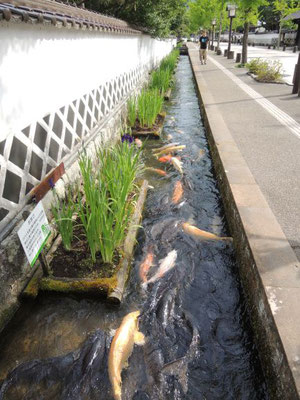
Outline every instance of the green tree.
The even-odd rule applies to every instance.
[[[170,35],[170,33],[176,34],[185,23],[185,15],[187,8],[187,0],[87,0],[84,2],[86,8],[114,17],[122,19],[134,25],[139,28],[143,28],[153,36],[164,37]],[[81,0],[77,0],[79,3]]]
[[[204,29],[209,30],[212,25],[212,20],[215,19],[216,21],[216,27],[219,27],[219,38],[223,27],[228,25],[228,21],[225,19],[223,17],[225,6],[225,0],[192,0],[189,2],[187,15],[191,32],[198,33],[200,29]],[[219,46],[219,40],[218,43]]]
[[[279,23],[279,15],[275,8],[274,4],[274,0],[268,0],[267,4],[263,5],[264,6],[259,7],[259,18],[260,20],[263,24],[267,31],[268,30],[274,30],[278,29]]]
[[[279,33],[277,45],[277,48],[279,48],[281,40],[281,36],[282,28],[284,25],[285,21],[283,21],[283,18],[292,13],[300,9],[300,4],[299,0],[274,0],[274,9],[278,12],[279,16]],[[289,24],[288,22],[287,25]]]
[[[260,7],[266,4],[266,0],[238,0],[237,4],[238,6],[238,15],[244,25],[243,41],[242,46],[242,62],[243,64],[247,63],[247,46],[249,30],[249,24],[252,23],[256,26],[258,20],[259,10]]]

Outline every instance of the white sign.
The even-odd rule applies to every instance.
[[[50,230],[47,218],[41,200],[28,217],[19,230],[18,235],[28,260],[32,267],[36,261],[46,242],[50,234]]]

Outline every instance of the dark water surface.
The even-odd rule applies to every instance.
[[[238,267],[231,242],[225,241],[201,241],[183,232],[180,223],[184,221],[220,236],[228,236],[222,206],[211,163],[188,58],[181,57],[176,75],[176,85],[170,102],[167,106],[167,117],[164,130],[164,138],[159,142],[148,142],[146,146],[145,163],[149,166],[165,169],[168,173],[166,178],[148,170],[145,175],[153,189],[149,189],[142,228],[139,235],[131,277],[124,302],[119,309],[114,309],[96,300],[54,296],[39,296],[35,303],[22,306],[8,330],[2,335],[0,355],[0,399],[11,400],[68,400],[112,400],[112,395],[107,368],[108,353],[114,330],[119,326],[123,317],[130,311],[141,310],[140,329],[146,336],[146,345],[135,346],[128,368],[122,372],[123,388],[123,400],[172,399],[202,400],[233,399],[251,400],[268,399],[263,375],[249,325],[247,312],[238,277]],[[159,261],[172,250],[178,251],[175,267],[159,280],[142,291],[139,278],[139,267],[150,248],[154,250],[156,267],[150,271],[149,276],[155,273]],[[187,145],[181,154],[184,172],[183,178],[170,164],[161,164],[151,156],[151,148],[160,146],[169,133],[173,136],[172,141]],[[175,182],[181,179],[184,189],[184,197],[178,205],[172,205],[172,195]]]

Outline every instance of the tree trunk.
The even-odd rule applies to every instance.
[[[242,64],[246,64],[247,62],[247,56],[248,40],[249,26],[249,22],[245,22],[244,25],[243,43],[242,48]]]
[[[282,27],[281,22],[280,20],[279,29],[279,34],[278,38],[277,47],[279,49],[281,42],[281,37]]]
[[[223,8],[224,0],[222,0],[222,7],[220,15],[220,19],[219,32],[218,38],[217,49],[220,49],[220,38],[222,30],[222,26],[223,14]]]
[[[299,47],[298,48],[299,51],[300,49],[300,20],[298,23],[297,37],[296,35],[295,42],[295,46]]]

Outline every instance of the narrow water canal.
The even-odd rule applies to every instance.
[[[172,134],[173,140],[187,146],[181,154],[184,172],[182,180],[184,193],[181,201],[176,206],[171,202],[175,183],[181,179],[180,174],[169,164],[161,164],[151,156],[151,148],[162,146],[161,142],[149,141],[146,146],[145,164],[157,168],[165,168],[168,176],[160,176],[148,170],[145,175],[153,189],[149,190],[143,223],[143,227],[140,231],[133,269],[124,302],[119,309],[112,309],[97,300],[40,295],[34,303],[26,304],[21,308],[1,339],[0,358],[0,400],[68,400],[109,400],[113,399],[108,374],[108,352],[114,331],[128,312],[141,310],[140,331],[146,335],[146,345],[135,346],[127,369],[123,370],[123,400],[164,400],[168,399],[209,400],[249,400],[268,399],[263,374],[251,333],[247,312],[238,277],[238,267],[230,241],[200,241],[182,231],[181,222],[186,222],[221,236],[228,236],[220,196],[214,176],[188,58],[181,57],[176,74],[176,85],[170,102],[167,106],[167,118],[164,130],[164,138]],[[144,290],[140,286],[139,268],[149,251],[154,251],[156,265],[173,249],[177,252],[175,267],[159,280]]]

